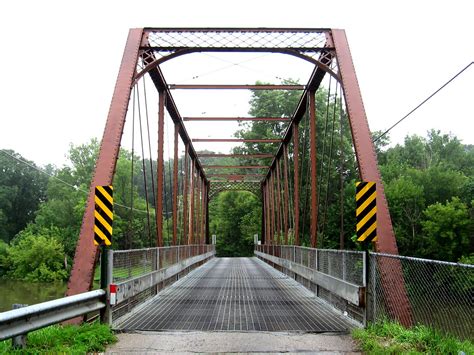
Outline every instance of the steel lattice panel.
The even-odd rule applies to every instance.
[[[344,332],[353,327],[352,323],[345,317],[338,313],[297,282],[255,258],[216,258],[191,273],[158,295],[152,300],[118,322],[116,328],[126,330],[191,330],[214,331],[300,331],[323,332],[331,331]]]

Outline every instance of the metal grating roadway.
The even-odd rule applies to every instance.
[[[218,331],[295,331],[318,332],[348,332],[355,324],[336,311],[299,283],[256,258],[214,258],[160,293],[154,298],[117,322],[115,328],[125,330],[146,330],[150,331],[167,330]]]

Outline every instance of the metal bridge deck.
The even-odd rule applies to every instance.
[[[157,295],[154,299],[135,310],[123,320],[117,324],[116,328],[127,330],[190,330],[213,331],[299,331],[322,332],[345,332],[353,327],[353,323],[318,298],[311,292],[291,278],[283,274],[256,258],[214,258]]]

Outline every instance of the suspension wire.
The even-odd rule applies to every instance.
[[[131,239],[133,231],[133,207],[134,197],[133,191],[134,169],[134,140],[135,118],[136,95],[136,85],[133,88],[133,98],[132,121],[132,134],[131,167],[131,180],[130,184],[131,186],[130,205],[131,207],[129,224],[128,229],[128,236],[127,241],[128,245],[128,249],[131,249]]]
[[[323,213],[322,231],[321,238],[321,246],[322,248],[324,237],[325,239],[324,232],[325,232],[327,212],[329,195],[330,185],[330,179],[332,160],[333,149],[334,143],[335,123],[337,107],[338,85],[340,85],[336,81],[336,86],[333,105],[333,114],[332,123],[331,136],[329,156],[328,166],[327,173],[326,192],[325,197],[325,205]]]
[[[246,66],[243,66],[242,63],[249,62],[260,58],[269,55],[268,53],[238,62],[234,62],[229,60],[227,60],[204,52],[199,54],[201,54],[223,62],[228,63],[228,65],[221,67],[205,72],[192,76],[191,80],[193,80],[227,69],[237,66],[241,66],[241,67],[251,71],[265,73],[265,71],[259,70],[254,69]],[[177,83],[183,83],[189,80],[182,79],[177,81]],[[276,78],[281,80],[281,78],[274,76]],[[268,72],[266,73],[271,75]]]
[[[343,250],[344,248],[344,194],[344,151],[343,117],[342,110],[342,100],[343,96],[342,92],[342,88],[340,85],[339,90],[340,90],[339,107],[340,129],[340,249]]]
[[[183,243],[184,235],[184,231],[180,232],[184,216],[183,215],[183,211],[180,207],[183,203],[182,199],[178,199],[178,218],[177,222],[178,228],[178,242],[177,240],[178,245],[182,245]],[[178,191],[180,191],[182,197],[184,194],[184,178],[183,176],[180,180],[181,173],[185,170],[183,169],[184,163],[184,159],[178,159]],[[178,143],[178,147],[179,149],[179,145]],[[179,193],[178,196],[179,198]]]
[[[302,232],[301,234],[304,239],[305,233],[304,235],[305,230],[307,213],[307,209],[309,197],[309,193],[308,184],[310,169],[310,163],[311,162],[307,161],[306,166],[306,183],[304,189],[304,203],[302,223],[302,229],[301,227]],[[310,133],[309,129],[310,125],[309,120],[309,115],[308,111],[309,107],[309,102],[306,107],[305,122],[305,134],[303,146],[303,154],[302,163],[306,160],[305,155],[308,149],[307,144],[309,141],[308,137]],[[304,166],[302,165],[301,178],[301,183],[300,185],[302,188],[303,184]]]
[[[136,88],[137,90],[137,99],[138,113],[140,133],[142,160],[143,177],[144,181],[145,197],[147,216],[147,226],[149,243],[150,247],[152,245],[151,228],[149,208],[148,194],[148,190],[146,174],[147,170],[145,160],[143,134],[142,123],[141,112],[140,93],[138,84]]]
[[[170,129],[169,120],[166,120],[166,127],[167,125],[166,134],[167,139],[168,161],[168,166],[169,188],[169,196],[170,194],[172,199],[172,184],[170,154],[170,146],[169,141]],[[168,243],[169,246],[170,244],[170,240],[171,236],[170,232],[170,228],[169,221],[170,223],[170,218],[168,217],[172,208],[168,205],[172,204],[172,203],[171,199],[167,198],[166,197],[167,219]],[[166,175],[164,178],[165,184],[166,187]],[[164,173],[166,174],[166,170]]]
[[[144,76],[143,79],[144,101],[145,107],[145,111],[147,127],[148,142],[149,154],[149,159],[151,174],[152,195],[153,199],[153,203],[156,204],[155,181],[154,171],[154,167],[152,155],[151,142],[150,134],[149,121],[149,116],[147,100],[146,86],[145,83],[146,76]],[[156,220],[156,205],[154,209],[155,213],[155,222]],[[152,244],[149,245],[153,245],[153,242]]]
[[[474,62],[471,62],[440,87],[425,99],[413,109],[404,116],[385,131],[373,140],[373,143],[377,142],[378,140],[384,136],[400,123],[408,117],[427,102],[428,101],[453,81],[465,71],[472,65],[474,64]]]
[[[90,192],[79,187],[71,184],[61,179],[54,175],[47,172],[36,166],[31,164],[28,162],[21,159],[10,154],[5,150],[1,149],[0,152],[11,158],[16,160],[21,163],[49,177],[54,179],[71,188],[77,191],[83,192],[83,193],[87,194]],[[114,206],[116,206],[127,209],[131,210],[131,207],[114,202]],[[137,209],[133,209],[134,211],[139,212],[146,213],[146,211]]]
[[[289,222],[287,227],[292,230],[291,240],[289,237],[289,243],[293,243],[294,241],[294,184],[294,174],[291,173],[294,171],[294,163],[293,159],[290,159],[290,145],[292,140],[287,144],[286,149],[288,164],[288,177],[287,175],[288,182],[289,192],[288,190],[289,199],[288,203],[289,207],[289,214],[288,218]]]
[[[327,98],[326,105],[326,111],[324,127],[324,132],[322,140],[323,145],[322,150],[320,166],[318,170],[322,179],[324,175],[324,164],[326,152],[326,142],[328,126],[329,116],[330,99],[331,91],[332,78],[333,77],[329,76],[329,85]],[[321,212],[321,201],[320,197],[322,193],[322,183],[318,183],[317,193],[318,199],[318,223],[317,230],[321,230],[321,225],[319,216]]]

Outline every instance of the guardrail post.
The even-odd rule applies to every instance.
[[[20,335],[19,335],[12,338],[12,345],[13,349],[23,349],[26,347],[27,343],[27,333],[24,334]],[[27,304],[13,304],[12,307],[12,309],[17,309],[21,308],[26,307],[29,305]]]

